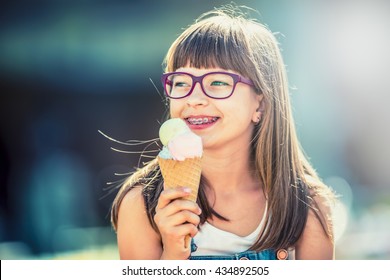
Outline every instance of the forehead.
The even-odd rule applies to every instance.
[[[235,74],[238,74],[234,71],[230,70],[217,67],[218,68],[199,68],[191,67],[187,65],[187,66],[176,69],[175,72],[184,72],[189,73],[195,76],[199,76],[203,75],[207,73],[214,72],[227,72]]]

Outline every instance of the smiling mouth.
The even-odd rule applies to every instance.
[[[197,118],[193,117],[185,118],[185,120],[191,125],[199,125],[210,124],[216,122],[218,119],[218,117],[203,117]]]

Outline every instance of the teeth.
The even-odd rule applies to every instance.
[[[186,119],[192,124],[196,125],[200,125],[202,124],[215,122],[218,118],[216,117],[209,118],[205,117],[203,118],[190,118]]]

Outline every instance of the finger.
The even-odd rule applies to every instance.
[[[155,216],[154,215],[154,220],[160,232],[168,232],[173,228],[180,225],[187,223],[190,223],[197,227],[200,222],[200,218],[198,215],[191,211],[187,210],[183,210],[176,212],[169,216],[167,214],[167,209],[171,206],[167,206],[167,207],[157,212]]]
[[[184,210],[185,211],[181,211],[171,217],[172,219],[172,223],[176,225],[180,225],[186,223],[190,223],[196,226],[200,223],[200,217],[192,212]]]
[[[167,206],[171,201],[179,198],[183,198],[189,196],[192,190],[186,187],[177,187],[179,188],[165,189],[165,190],[161,192],[158,202],[157,206],[156,207],[157,209],[161,209]]]
[[[201,214],[201,210],[200,208],[195,202],[184,199],[177,199],[173,201],[170,202],[164,209],[164,215],[169,216],[173,215],[178,212],[187,210],[192,212],[196,215],[200,215]]]
[[[199,229],[198,230],[197,226],[195,226],[192,224],[185,224],[182,226],[185,226],[185,228],[188,232],[189,233],[185,236],[190,235],[192,237],[193,237],[198,233]]]
[[[198,228],[194,225],[190,223],[186,223],[188,224],[184,224],[174,227],[170,228],[170,230],[166,232],[167,235],[174,239],[178,239],[183,238],[188,235],[192,236],[192,237],[196,235],[198,232]]]

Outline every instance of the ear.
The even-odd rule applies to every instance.
[[[258,105],[255,112],[253,113],[252,120],[255,124],[258,124],[260,121],[262,117],[262,115],[265,109],[264,95],[262,94],[256,97]]]

